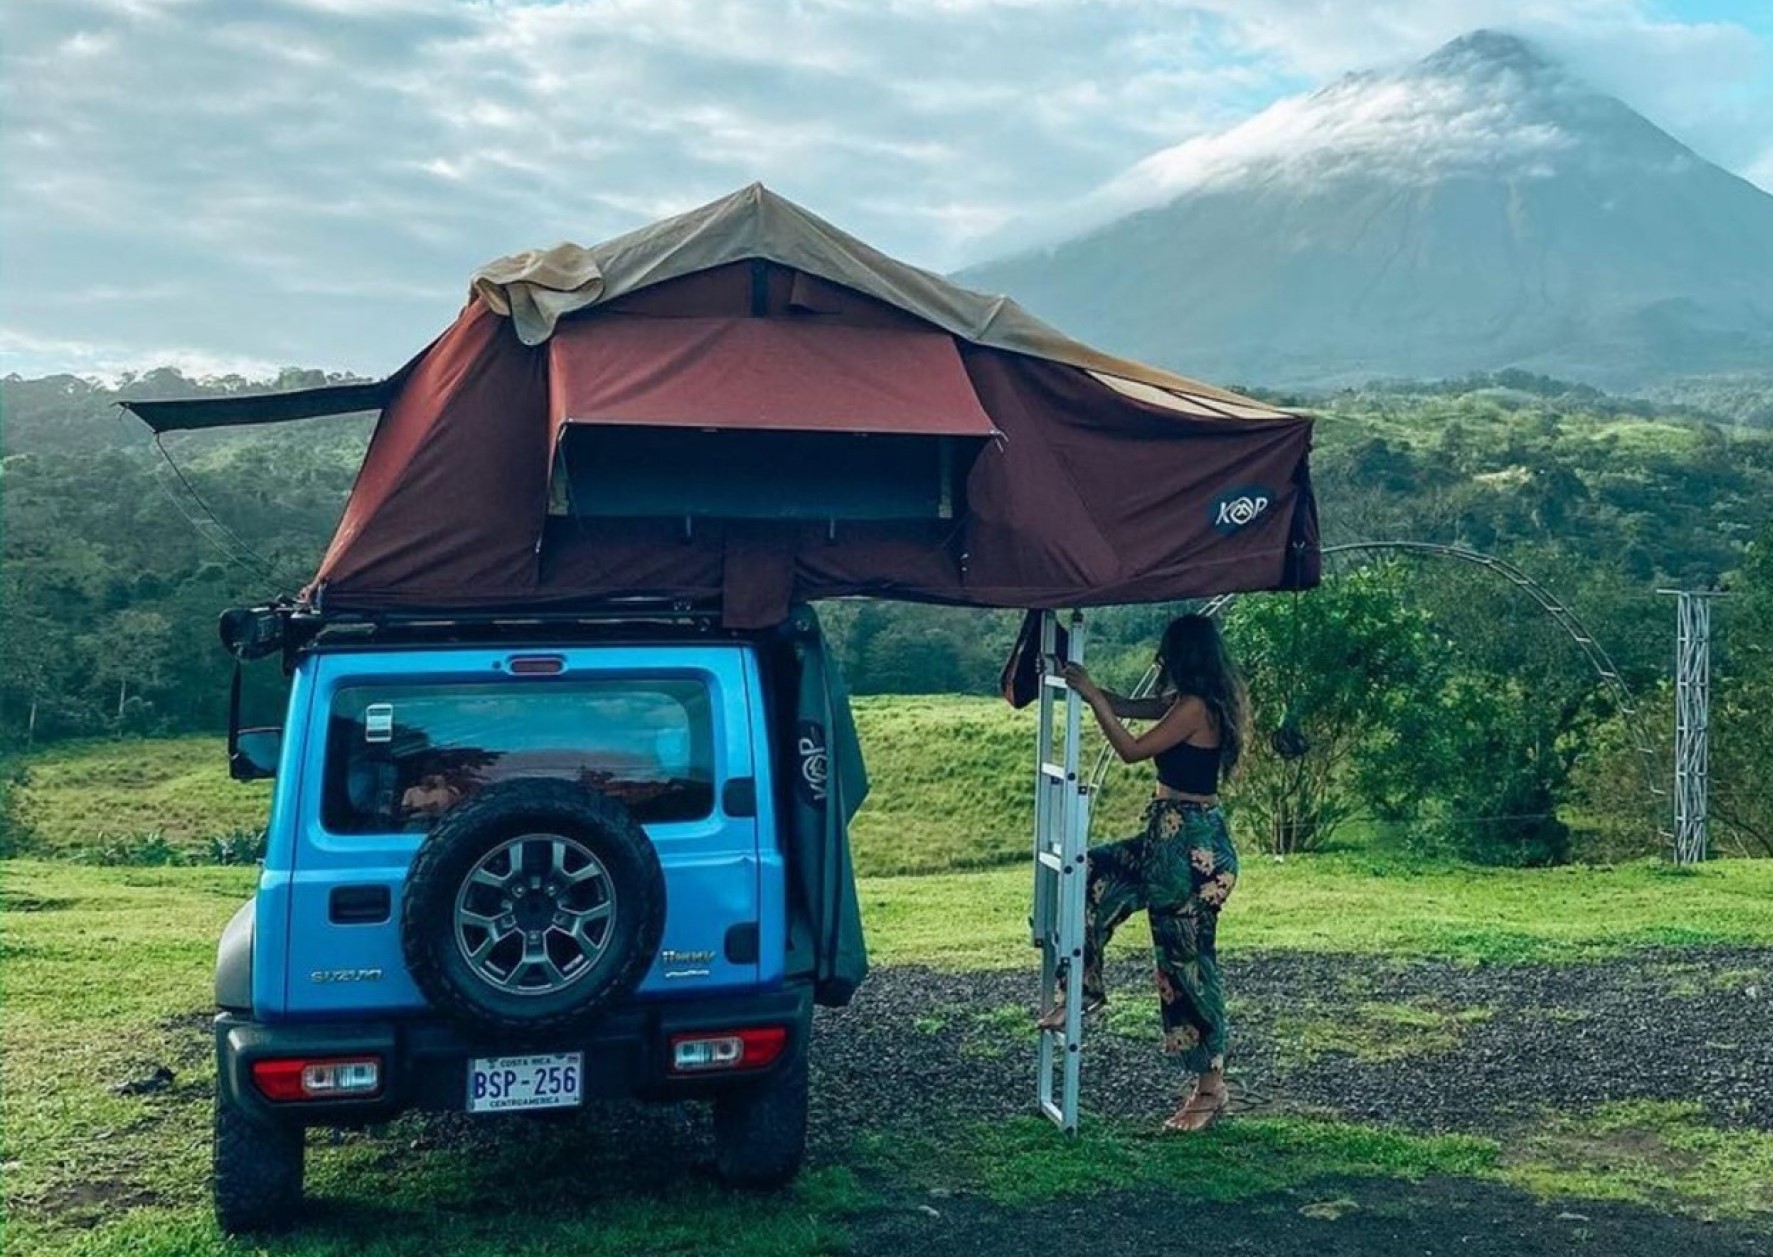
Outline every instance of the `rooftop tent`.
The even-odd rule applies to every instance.
[[[1236,394],[1100,353],[1066,338],[1005,299],[981,296],[891,259],[757,186],[588,250],[567,245],[496,261],[475,276],[468,306],[434,343],[382,384],[277,397],[132,404],[157,430],[262,422],[382,405],[381,416],[337,533],[305,597],[323,610],[562,609],[642,596],[720,605],[729,624],[750,628],[782,621],[794,601],[861,594],[975,606],[1048,607],[1168,600],[1217,592],[1306,587],[1317,580],[1317,532],[1308,468],[1310,422]]]

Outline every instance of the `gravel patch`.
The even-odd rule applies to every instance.
[[[1559,966],[1463,966],[1443,962],[1303,954],[1244,955],[1225,964],[1234,1017],[1231,1074],[1243,1091],[1242,1109],[1309,1110],[1424,1132],[1508,1130],[1546,1109],[1573,1110],[1628,1100],[1698,1101],[1714,1124],[1773,1130],[1773,949],[1662,949],[1626,959]],[[820,1011],[815,1028],[815,1140],[828,1147],[859,1128],[1027,1113],[1034,1090],[1031,1016],[1037,987],[1031,971],[954,974],[915,968],[877,969],[848,1009]],[[1143,967],[1126,961],[1110,971],[1111,1010],[1090,1023],[1084,1058],[1084,1107],[1099,1115],[1144,1121],[1167,1114],[1188,1079],[1155,1047],[1156,999]],[[1376,1033],[1384,1059],[1365,1059]]]

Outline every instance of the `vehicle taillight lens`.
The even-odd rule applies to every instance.
[[[531,655],[529,656],[512,656],[509,661],[509,671],[514,675],[558,675],[565,670],[565,657],[557,655]]]
[[[778,1059],[787,1046],[788,1032],[785,1027],[762,1027],[723,1032],[676,1035],[671,1038],[671,1072],[680,1074],[764,1068]]]
[[[351,1058],[298,1058],[258,1060],[252,1063],[251,1073],[258,1090],[269,1100],[281,1102],[374,1096],[381,1090],[381,1060],[376,1057]]]

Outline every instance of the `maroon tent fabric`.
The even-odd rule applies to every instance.
[[[1305,418],[1197,418],[1128,394],[1079,367],[962,342],[863,295],[821,283],[817,310],[806,308],[804,278],[781,266],[737,264],[649,288],[566,319],[546,345],[530,347],[478,299],[408,370],[380,420],[339,530],[307,595],[328,610],[561,609],[649,596],[721,606],[730,625],[752,627],[780,621],[793,601],[854,594],[988,607],[1077,606],[1172,600],[1223,592],[1308,587],[1318,576],[1316,519],[1308,468],[1311,425]],[[953,519],[848,521],[700,520],[688,531],[680,518],[581,518],[548,510],[560,428],[583,422],[986,434],[965,473],[963,510]]]
[[[974,392],[952,336],[938,331],[857,328],[801,318],[689,317],[663,319],[617,314],[565,323],[548,343],[552,427],[573,423],[987,437],[998,434]]]

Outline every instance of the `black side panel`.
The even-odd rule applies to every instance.
[[[147,423],[156,432],[257,425],[339,414],[380,410],[391,392],[391,380],[357,384],[336,385],[271,394],[235,395],[168,401],[126,401],[120,404]]]
[[[219,944],[215,977],[215,996],[217,1008],[250,1013],[253,940],[256,900],[250,898],[232,917],[223,931]]]

